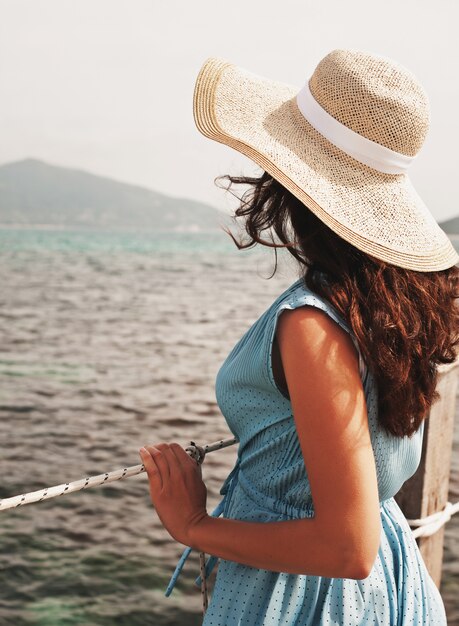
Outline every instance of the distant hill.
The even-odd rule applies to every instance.
[[[46,225],[68,228],[168,231],[207,231],[217,229],[225,219],[225,214],[211,206],[188,199],[171,197],[139,186],[124,183],[105,177],[98,176],[85,171],[55,166],[36,159],[26,159],[0,166],[0,225]]]
[[[459,235],[459,217],[455,217],[455,218],[450,219],[440,223],[440,226],[447,234],[452,235]]]
[[[32,226],[44,225],[52,227],[67,228],[107,229],[133,231],[151,231],[204,232],[217,230],[229,218],[224,213],[209,205],[184,198],[171,197],[140,186],[124,183],[77,169],[72,169],[53,165],[32,158],[0,165],[0,226]],[[443,230],[450,235],[459,235],[459,217],[439,223]]]

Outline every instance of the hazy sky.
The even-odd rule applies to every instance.
[[[429,136],[409,172],[414,184],[438,221],[459,214],[458,169],[459,40],[457,34],[459,12],[456,0],[384,0],[319,0],[315,2],[290,0],[181,0],[0,0],[0,163],[33,156],[58,165],[81,168],[170,194],[201,200],[228,211],[236,201],[212,183],[215,176],[225,173],[254,173],[260,170],[252,161],[228,147],[203,137],[195,127],[192,112],[193,86],[200,67],[208,56],[219,56],[260,75],[302,87],[321,58],[335,48],[357,48],[394,58],[412,71],[423,84],[430,98],[432,118]]]

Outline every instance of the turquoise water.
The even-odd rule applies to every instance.
[[[109,253],[114,252],[138,253],[142,254],[166,252],[187,254],[197,251],[201,252],[230,253],[236,249],[229,236],[222,231],[215,231],[215,233],[176,233],[172,232],[154,233],[130,233],[122,232],[55,230],[0,229],[0,247],[1,251],[42,250],[68,252],[72,251]]]

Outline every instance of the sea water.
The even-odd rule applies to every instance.
[[[274,252],[266,248],[239,250],[225,233],[134,233],[51,230],[0,229],[0,410],[1,498],[141,463],[138,451],[141,445],[176,441],[185,447],[192,439],[201,445],[232,436],[215,400],[215,376],[226,355],[251,324],[298,276],[286,250],[278,253],[279,272],[270,280],[274,265]],[[184,546],[173,540],[161,524],[150,502],[147,477],[143,474],[127,480],[0,513],[0,626],[99,626],[194,625],[202,622],[201,595],[194,581],[199,572],[199,557],[193,551],[170,598],[163,594]],[[459,515],[446,525],[444,570],[441,591],[448,609],[449,625],[459,624]],[[202,473],[207,486],[209,511],[220,501],[219,489],[236,459],[236,445],[207,455]],[[459,433],[457,427],[449,500],[459,500]],[[215,573],[208,582],[210,594]]]

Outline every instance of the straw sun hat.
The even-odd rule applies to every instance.
[[[193,100],[193,114],[198,129],[205,136],[227,145],[247,156],[282,184],[332,230],[357,248],[377,258],[400,267],[422,271],[442,270],[455,265],[459,258],[447,235],[440,227],[412,185],[406,171],[424,143],[430,122],[429,102],[423,87],[409,70],[388,58],[359,50],[337,49],[327,54],[318,64],[306,84],[300,88],[257,75],[222,58],[210,57],[203,64],[196,79]]]

